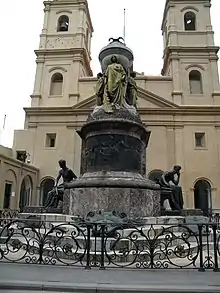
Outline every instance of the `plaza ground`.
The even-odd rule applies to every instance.
[[[42,292],[46,291],[55,292],[99,292],[137,292],[194,292],[220,292],[220,272],[214,272],[211,270],[204,272],[199,272],[196,270],[178,270],[173,269],[167,270],[162,269],[158,270],[120,269],[120,268],[101,270],[94,268],[87,270],[83,268],[54,266],[10,264],[0,263],[0,292],[28,292]]]

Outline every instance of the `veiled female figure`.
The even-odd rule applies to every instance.
[[[103,98],[105,86],[105,79],[102,73],[98,73],[97,76],[97,80],[98,78],[95,89],[96,96],[96,100],[97,106],[101,106],[103,103]]]
[[[127,103],[132,106],[137,107],[137,84],[135,80],[136,74],[135,72],[131,72],[130,75],[129,79],[128,79],[127,96]]]
[[[103,102],[105,111],[108,112],[113,112],[113,106],[121,108],[120,107],[123,105],[125,97],[126,87],[126,73],[122,65],[118,63],[117,58],[116,56],[112,56],[111,61],[113,63],[109,64],[105,73],[105,83],[104,98]]]

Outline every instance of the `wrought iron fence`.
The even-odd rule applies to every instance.
[[[1,227],[9,223],[10,223],[11,220],[17,218],[18,215],[20,211],[16,209],[17,210],[7,209],[0,209],[0,227]]]
[[[21,220],[15,219],[0,228],[0,262],[17,262],[29,264],[61,265],[76,266],[82,266],[88,269],[94,267],[98,267],[104,269],[109,267],[154,269],[181,268],[194,268],[204,272],[207,268],[215,271],[219,271],[220,259],[220,231],[218,231],[216,223],[211,224],[187,225],[183,224],[171,225],[148,224],[141,227],[123,224],[115,225],[104,223],[81,223],[75,224],[70,222],[62,223],[43,222],[39,220]]]
[[[220,231],[220,213],[214,213],[209,217],[209,221],[212,223],[215,223],[217,225],[217,229],[219,229]]]

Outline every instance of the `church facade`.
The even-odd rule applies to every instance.
[[[185,208],[200,208],[207,212],[213,209],[220,209],[220,183],[219,179],[220,169],[220,89],[217,60],[219,47],[215,46],[210,14],[211,0],[190,0],[186,1],[172,0],[166,0],[161,30],[163,34],[164,46],[164,63],[160,76],[145,76],[137,73],[136,81],[138,86],[138,110],[143,121],[151,132],[147,153],[147,176],[152,179],[163,171],[171,169],[175,165],[182,165],[181,184],[183,188]],[[15,179],[18,186],[15,193],[17,207],[27,204],[44,204],[47,192],[52,188],[58,169],[57,160],[64,158],[77,175],[80,176],[81,148],[81,140],[77,133],[96,104],[94,89],[97,79],[93,75],[90,65],[91,41],[93,30],[87,0],[54,0],[44,2],[44,21],[39,48],[35,51],[37,64],[34,90],[31,96],[31,108],[25,108],[26,116],[24,130],[15,130],[12,152],[15,160],[23,154],[27,155],[23,161],[24,166],[34,166],[35,173],[29,176],[31,183],[31,191],[27,192],[27,188],[20,189],[24,181]],[[4,177],[0,176],[2,181],[1,200],[3,206],[5,195]]]

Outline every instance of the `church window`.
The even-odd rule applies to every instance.
[[[206,144],[205,139],[205,133],[203,132],[196,132],[195,135],[195,147],[198,148],[205,148]]]
[[[195,147],[198,148],[205,148],[206,144],[205,137],[205,133],[198,132],[200,133],[195,133]]]
[[[195,13],[191,12],[186,12],[184,16],[184,26],[186,31],[195,31],[196,29],[196,17]]]
[[[60,73],[56,73],[52,76],[51,81],[50,90],[50,94],[51,96],[56,95],[62,95],[63,85],[63,75]]]
[[[54,148],[56,143],[56,133],[47,133],[46,135],[46,139],[45,146],[48,148]]]
[[[65,15],[62,15],[58,20],[57,31],[60,32],[64,32],[68,31],[69,27],[69,17]]]
[[[192,70],[189,74],[189,82],[190,90],[190,94],[203,94],[202,81],[202,77],[200,72],[196,70]]]

